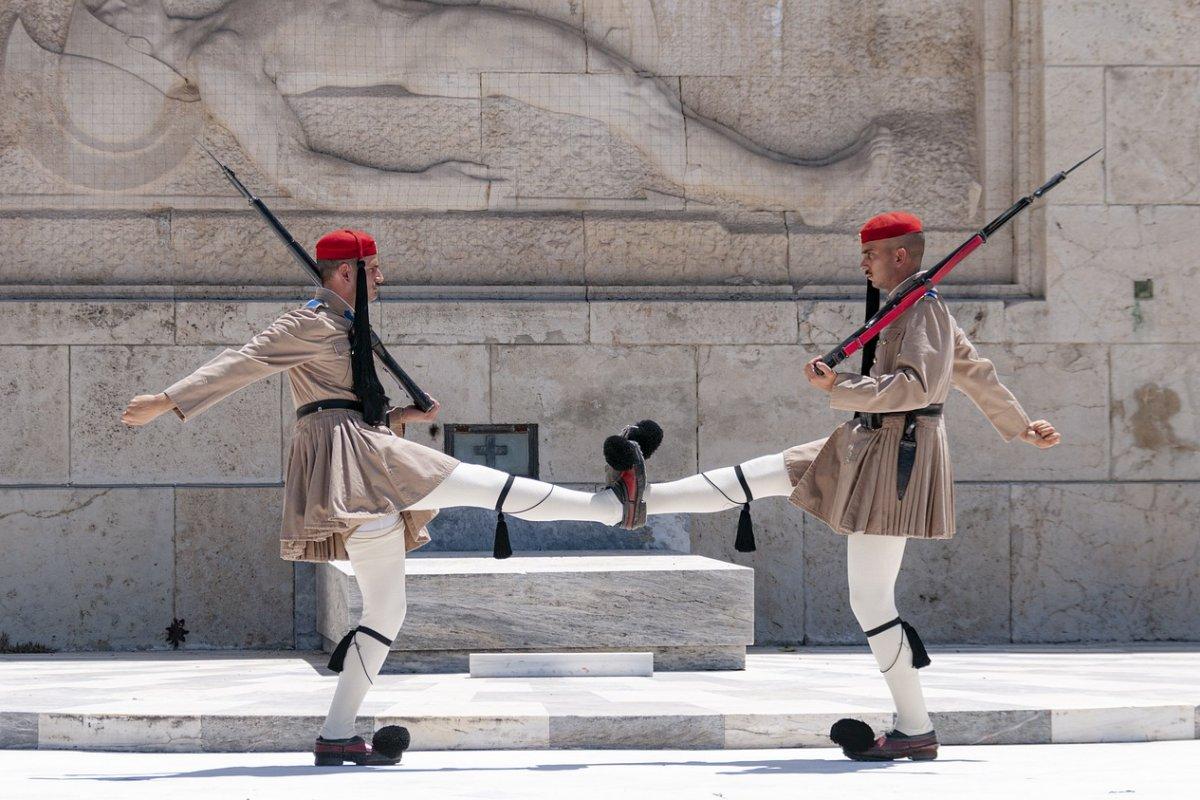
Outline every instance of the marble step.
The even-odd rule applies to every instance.
[[[486,654],[472,653],[469,658],[470,674],[472,678],[538,677],[651,677],[653,673],[653,654],[648,652],[633,653],[502,653]]]
[[[854,716],[883,731],[892,725],[892,699],[867,648],[751,648],[745,671],[658,673],[652,677],[590,678],[472,678],[465,674],[379,676],[365,699],[356,727],[363,736],[386,724],[401,724],[410,729],[414,750],[573,749],[581,748],[708,749],[831,747],[826,732],[838,717]],[[290,751],[303,763],[326,712],[337,682],[320,652],[180,652],[0,655],[0,748],[201,752]],[[937,647],[922,679],[933,721],[943,745],[1091,743],[1200,739],[1200,642],[1182,645]]]
[[[746,646],[753,642],[754,570],[696,555],[638,552],[521,554],[500,562],[484,554],[432,553],[410,558],[406,564],[408,613],[384,668],[385,672],[468,672],[470,653],[515,652],[653,652],[656,670],[742,669]],[[319,565],[317,572],[317,629],[329,651],[360,617],[362,600],[353,569],[347,561]]]

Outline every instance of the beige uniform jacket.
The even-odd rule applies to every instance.
[[[403,438],[385,426],[368,426],[359,412],[333,409],[310,414],[296,422],[285,478],[285,494],[281,534],[281,556],[288,560],[321,561],[347,558],[343,541],[358,525],[404,509],[433,490],[459,463],[452,457]],[[240,349],[227,349],[187,377],[166,389],[181,419],[188,421],[237,390],[286,369],[295,407],[330,398],[354,400],[350,352],[348,307],[336,293],[320,288],[313,297],[317,302],[284,314]],[[425,527],[436,511],[401,512],[409,550],[430,541]]]
[[[917,456],[903,501],[897,495],[897,462],[905,417],[885,417],[882,427],[874,430],[852,419],[838,428],[830,438],[788,449],[785,459],[794,488],[790,501],[825,521],[836,532],[947,539],[955,533],[953,475],[943,417],[917,417]],[[870,377],[840,372],[830,393],[830,407],[844,411],[880,413],[901,412],[945,402],[953,386],[968,395],[1007,442],[1024,432],[1030,420],[1012,393],[999,382],[993,363],[979,355],[935,292],[926,295],[882,333]]]

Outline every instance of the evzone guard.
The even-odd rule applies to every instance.
[[[357,713],[403,623],[406,611],[404,571],[406,553],[430,540],[425,527],[439,509],[460,506],[493,509],[498,512],[496,557],[509,556],[503,513],[529,520],[582,520],[633,528],[644,523],[645,462],[661,440],[661,428],[646,420],[605,442],[608,460],[623,460],[623,470],[609,469],[610,488],[594,493],[576,491],[469,463],[403,438],[404,423],[433,421],[440,410],[435,400],[426,412],[415,406],[392,408],[376,373],[372,353],[368,301],[375,299],[384,278],[375,240],[365,232],[345,229],[329,233],[316,243],[316,264],[322,285],[304,306],[284,314],[242,348],[226,350],[160,394],[133,397],[121,417],[128,426],[142,426],[170,410],[186,423],[239,389],[286,369],[297,416],[286,473],[280,556],[292,561],[350,560],[363,598],[362,617],[334,650],[329,667],[340,674],[330,710],[314,746],[316,765],[397,764],[410,741],[406,729],[389,725],[375,733],[371,746],[354,733]]]
[[[893,594],[907,539],[949,539],[955,534],[954,485],[942,408],[952,387],[966,393],[1006,441],[1018,440],[1044,449],[1059,444],[1060,436],[1046,420],[1032,421],[1012,394],[999,380],[993,363],[979,355],[934,289],[929,288],[883,331],[877,361],[862,374],[834,371],[816,357],[804,369],[809,383],[828,394],[830,407],[854,414],[829,437],[729,467],[645,488],[645,514],[708,513],[743,506],[736,543],[737,550],[754,550],[749,504],[755,498],[784,497],[846,537],[850,604],[891,693],[897,711],[894,729],[877,737],[865,722],[843,719],[834,726],[830,736],[855,760],[935,759],[939,743],[926,708],[917,670],[930,662],[917,631],[899,615]],[[897,296],[912,284],[902,285],[919,271],[925,244],[920,219],[910,214],[892,211],[872,218],[860,230],[863,271],[876,290]]]

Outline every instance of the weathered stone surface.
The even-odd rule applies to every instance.
[[[400,301],[382,303],[379,329],[387,340],[405,344],[582,344],[588,340],[589,306],[582,301],[549,302],[490,301]]]
[[[684,5],[659,1],[643,4],[621,2],[617,0],[585,0],[585,24],[590,40],[634,61],[637,67],[659,75],[778,75],[783,67],[783,10],[775,0],[752,0],[732,6],[717,0],[694,0]],[[593,62],[598,61],[600,47],[592,47]]]
[[[736,509],[714,514],[697,514],[692,517],[692,553],[755,569],[755,644],[797,643],[804,640],[805,607],[804,518],[802,512],[782,498],[757,500],[752,506],[756,548],[754,553],[738,553],[734,546],[740,511]]]
[[[919,209],[928,226],[961,226],[971,221],[981,175],[972,162],[970,146],[978,139],[976,109],[978,91],[969,72],[953,77],[914,77],[911,73],[895,72],[866,81],[860,70],[831,76],[811,74],[773,78],[682,77],[683,97],[688,107],[764,149],[772,160],[818,166],[827,174],[845,170],[859,151],[883,130],[887,130],[891,167],[878,173],[853,173],[831,187],[824,206],[846,208],[837,218],[849,225],[891,203]],[[719,151],[707,152],[698,136],[705,131],[697,121],[689,123],[689,159],[702,163],[712,158],[729,159]],[[823,180],[820,174],[799,185],[807,196],[819,191]],[[741,168],[748,184],[762,184],[768,179],[748,166]],[[896,97],[906,97],[906,109],[896,109]],[[784,207],[799,208],[794,202]]]
[[[408,426],[405,437],[438,450],[443,449],[442,426],[447,424],[491,422],[490,357],[487,347],[479,346],[388,345],[388,350],[419,386],[443,405],[436,425],[416,424]],[[381,370],[393,405],[407,405],[413,401]]]
[[[14,641],[29,641],[64,650],[111,650],[164,648],[164,629],[172,620],[173,568],[172,490],[168,489],[113,489],[0,489],[0,545],[7,556],[0,565],[0,624]]]
[[[783,8],[786,75],[858,73],[870,78],[892,74],[908,74],[916,77],[969,75],[977,69],[980,31],[977,5],[969,0],[885,0],[879,3],[848,6],[835,0],[787,0]]]
[[[1194,345],[1159,345],[1155,346],[1120,346],[1112,348],[1112,394],[1111,398],[1113,477],[1129,480],[1200,480],[1200,409],[1197,404],[1200,393],[1200,355]]]
[[[62,301],[7,301],[0,304],[0,344],[38,345],[43,344],[163,344],[172,342],[174,335],[174,307],[170,301],[104,301],[84,302]]]
[[[322,645],[322,639],[316,628],[317,611],[316,564],[297,562],[294,566],[293,623],[294,641],[293,646],[298,650],[319,650]]]
[[[201,721],[199,716],[172,716],[168,717],[147,715],[63,714],[50,713],[40,715],[38,748],[138,752],[198,752],[201,748]]]
[[[505,178],[491,187],[492,208],[607,209],[683,208],[681,184],[686,162],[684,118],[676,108],[671,83],[661,88],[640,78],[626,75],[490,74],[483,75],[483,161]]]
[[[67,347],[42,346],[2,346],[0,351],[0,403],[5,411],[0,416],[0,439],[6,443],[0,457],[0,484],[65,483],[69,480],[70,429],[68,416],[69,358]]]
[[[832,725],[845,715],[833,713],[757,713],[753,714],[725,714],[724,745],[726,749],[825,747],[829,744],[829,732]],[[854,718],[863,721],[875,730],[883,730],[893,725],[895,714],[873,711],[856,711]]]
[[[128,428],[119,419],[124,406],[134,395],[159,392],[217,354],[212,347],[77,347],[72,349],[71,406],[73,438],[72,473],[74,480],[88,483],[275,482],[281,479],[279,450],[280,380],[277,375],[245,387],[199,417],[183,425],[171,412],[141,428]]]
[[[984,744],[1051,744],[1051,714],[1056,712],[1045,710],[1006,710],[994,709],[985,711],[932,712],[931,716],[941,744],[969,746]]]
[[[189,646],[259,649],[287,648],[293,645],[293,565],[279,558],[278,536],[283,491],[275,487],[243,488],[177,489],[175,510],[175,616],[187,620]]]
[[[281,303],[248,301],[177,301],[175,305],[175,343],[181,345],[220,345],[239,347],[269,326],[278,316],[301,305],[304,301],[298,297],[294,301]]]
[[[788,344],[797,341],[796,305],[791,302],[727,302],[682,301],[674,302],[591,302],[591,341],[597,344]]]
[[[794,159],[826,159],[852,146],[879,111],[893,105],[897,97],[905,97],[910,108],[920,108],[924,113],[941,114],[973,110],[975,91],[969,73],[935,78],[917,78],[902,72],[889,73],[865,86],[861,72],[834,74],[807,73],[802,76],[755,77],[685,76],[681,80],[684,103],[700,115],[735,131],[761,147]],[[929,165],[934,170],[947,166]]]
[[[408,610],[404,626],[392,647],[393,651],[421,653],[455,650],[464,652],[640,649],[646,647],[679,647],[692,648],[745,646],[753,637],[753,572],[744,568],[693,555],[584,553],[560,557],[549,554],[498,561],[487,555],[465,558],[452,556],[413,558],[406,563]],[[336,641],[361,612],[361,594],[349,563],[335,562],[319,566],[319,630],[327,640]],[[611,612],[599,615],[586,610],[603,606]]]
[[[286,716],[254,715],[200,715],[201,740],[199,749],[205,752],[275,752],[284,751],[303,752],[311,747],[314,730],[318,730],[325,719],[321,716]]]
[[[925,641],[965,643],[1007,642],[1010,638],[1009,605],[1009,486],[956,486],[958,533],[950,540],[911,540],[906,544],[905,562],[897,582],[897,606],[902,616],[916,627]],[[850,609],[846,571],[846,537],[835,534],[814,518],[806,517],[804,549],[806,600],[806,642],[815,644],[862,643],[862,629]]]
[[[1047,208],[1045,288],[1046,302],[1015,303],[1007,306],[1008,337],[1014,342],[1128,342],[1167,343],[1192,341],[1192,314],[1200,300],[1200,267],[1194,259],[1194,233],[1200,226],[1200,206],[1152,206],[1058,207]],[[1140,300],[1134,297],[1134,281],[1152,280],[1154,298]]]
[[[309,146],[313,149],[353,163],[386,170],[416,172],[444,161],[481,162],[480,100],[478,75],[462,75],[459,83],[473,84],[473,93],[466,96],[459,86],[425,87],[418,82],[411,85],[358,88],[323,88],[289,98],[288,102],[305,130]],[[453,76],[430,76],[437,83],[449,82]]]
[[[174,274],[167,245],[167,226],[164,216],[152,214],[72,214],[69,223],[53,216],[9,212],[0,215],[0,251],[5,254],[4,283],[12,285],[69,284],[119,284],[170,283]]]
[[[411,717],[388,714],[375,717],[374,729],[387,725],[401,725],[409,729],[412,739],[412,750],[543,749],[550,747],[548,715],[538,715],[511,717],[495,717],[459,716],[447,717],[429,716]]]
[[[745,214],[731,221],[711,216],[653,217],[632,218],[589,215],[585,220],[588,282],[595,285],[787,284],[788,239],[781,214],[765,213]]]
[[[1200,62],[1200,18],[1190,3],[1180,3],[1173,0],[1142,0],[1134,4],[1121,0],[1054,0],[1043,3],[1043,36],[1046,64],[1090,65],[1099,64],[1167,64]]]
[[[1200,200],[1200,134],[1195,125],[1195,110],[1200,103],[1200,68],[1149,68],[1128,67],[1109,69],[1106,96],[1108,150],[1106,154],[1108,201],[1114,203],[1194,203]],[[1200,14],[1196,28],[1200,31]]]
[[[1015,441],[1006,444],[989,422],[965,395],[955,390],[948,401],[946,425],[949,432],[955,477],[960,480],[1102,480],[1109,477],[1109,434],[1107,421],[1109,397],[1109,359],[1106,347],[1078,345],[992,345],[981,349],[981,355],[995,362],[1001,381],[1012,391],[1033,420],[1048,419],[1064,437],[1061,444],[1046,451]]]
[[[38,727],[39,715],[35,713],[9,712],[0,712],[0,749],[36,749],[38,742]]]
[[[492,420],[512,423],[535,422],[539,424],[539,456],[543,479],[558,482],[596,483],[603,480],[602,438],[643,417],[657,420],[668,434],[652,462],[655,474],[667,475],[693,472],[696,461],[695,431],[697,422],[694,352],[681,347],[630,347],[612,348],[569,346],[500,346],[495,349],[492,376]],[[636,409],[630,405],[629,398],[637,398]],[[650,384],[645,376],[655,376]]]
[[[386,280],[407,285],[582,284],[584,256],[582,220],[576,215],[476,214],[386,214],[356,213],[355,224],[371,232],[380,245],[381,260]],[[308,278],[263,222],[242,212],[175,212],[172,224],[172,247],[180,262],[180,282],[203,284],[297,285]],[[345,217],[325,214],[289,214],[287,225],[296,240],[308,246],[329,230],[348,224]]]
[[[1052,709],[1052,742],[1056,744],[1068,743],[1125,742],[1186,740],[1194,738],[1194,708],[1186,705],[1166,705],[1150,708],[1124,708]]]
[[[1022,642],[1194,640],[1200,636],[1200,618],[1195,613],[1200,576],[1200,546],[1195,535],[1195,521],[1200,495],[1196,484],[1154,483],[1146,484],[1105,484],[1016,485],[1013,489],[1013,577],[1012,592],[1013,640]]]
[[[847,418],[845,413],[829,410],[826,396],[809,385],[803,374],[804,363],[821,353],[813,348],[791,346],[701,347],[698,365],[698,381],[700,467],[706,469],[731,465],[756,457],[779,452],[791,446],[826,437]]]
[[[1045,69],[1043,81],[1043,112],[1045,119],[1045,133],[1043,174],[1049,176],[1072,165],[1089,153],[1106,144],[1105,117],[1106,113],[1105,90],[1105,69],[1098,67],[1051,67]],[[1109,151],[1100,154],[1085,168],[1072,173],[1069,179],[1047,196],[1047,203],[1062,204],[1104,203],[1105,181],[1104,159],[1122,155],[1109,141]]]
[[[643,749],[657,747],[673,749],[711,749],[724,747],[724,720],[722,715],[697,713],[689,715],[667,716],[614,716],[602,715],[554,716],[549,719],[550,747],[558,749]]]

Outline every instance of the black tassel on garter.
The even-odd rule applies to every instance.
[[[756,548],[750,509],[750,502],[754,499],[740,464],[734,467],[734,471],[744,493],[745,499],[740,515],[735,543],[735,550],[742,553],[754,552]]]
[[[494,538],[493,555],[494,559],[505,559],[511,556],[513,552],[511,546],[507,524],[503,512],[498,512]]]
[[[343,671],[345,658],[352,643],[357,629],[351,629],[340,641],[332,653],[328,663],[328,667],[332,672],[339,673]]]
[[[919,669],[929,665],[931,660],[925,647],[915,628],[906,621],[901,621],[901,626],[907,637],[912,651],[912,662],[914,668]]]

